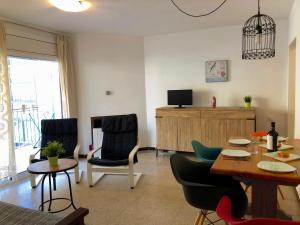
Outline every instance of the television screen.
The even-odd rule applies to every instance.
[[[180,107],[182,107],[182,105],[192,105],[193,103],[193,97],[192,90],[190,89],[186,90],[168,90],[168,105],[177,105]]]

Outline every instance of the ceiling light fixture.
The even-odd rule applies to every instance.
[[[258,0],[258,13],[247,20],[243,28],[242,53],[242,59],[263,59],[275,57],[275,43],[276,29],[276,25],[274,21],[270,16],[260,13],[260,0]]]
[[[174,0],[171,0],[172,4],[182,13],[188,16],[193,17],[202,17],[207,16],[215,12],[223,6],[227,1],[228,0],[223,0],[223,1],[218,7],[213,10],[206,13],[202,14],[195,15],[187,12],[185,11],[181,8],[179,6]]]
[[[71,12],[79,12],[84,11],[91,7],[91,3],[87,1],[79,0],[49,0],[49,4],[50,3],[59,9],[64,11]]]

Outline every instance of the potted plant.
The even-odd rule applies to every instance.
[[[245,96],[244,99],[244,104],[245,108],[251,108],[252,97],[250,96]]]
[[[42,151],[43,156],[46,156],[48,159],[50,167],[54,167],[58,166],[58,158],[59,154],[63,153],[64,151],[63,145],[59,142],[55,141],[51,141],[47,143],[46,147],[43,148]]]

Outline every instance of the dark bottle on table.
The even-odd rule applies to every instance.
[[[275,122],[271,122],[271,129],[268,133],[267,138],[267,147],[268,151],[277,151],[278,149],[277,150],[278,138],[278,133],[275,129]]]

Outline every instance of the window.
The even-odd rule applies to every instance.
[[[37,60],[24,58],[8,57],[8,66],[10,79],[11,93],[11,97],[13,116],[14,138],[17,172],[25,171],[28,165],[29,155],[38,150],[40,139],[40,125],[42,119],[51,119],[62,118],[61,96],[60,91],[58,62],[56,61]]]

